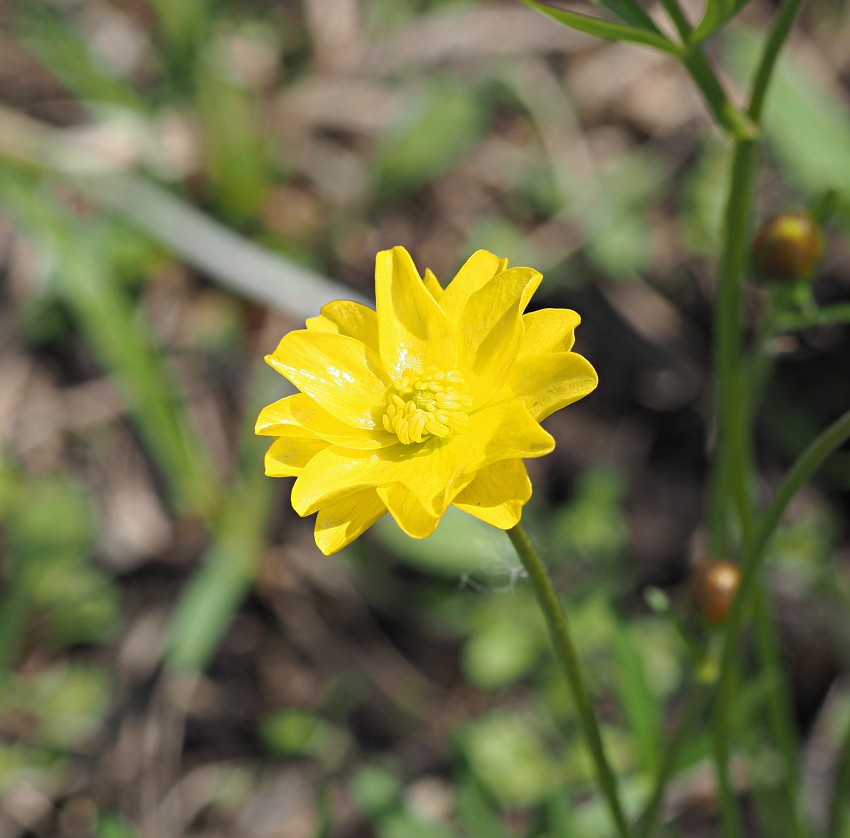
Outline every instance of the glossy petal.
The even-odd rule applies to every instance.
[[[298,422],[292,415],[291,410],[292,400],[296,396],[291,396],[279,400],[263,408],[256,421],[254,431],[256,435],[271,436],[278,436],[291,426],[298,426]]]
[[[298,393],[285,400],[287,410],[294,422],[332,444],[349,448],[365,450],[377,449],[398,443],[397,435],[388,433],[380,424],[371,429],[357,428],[340,421],[305,394]]]
[[[576,401],[592,392],[598,384],[598,378],[594,369],[586,359],[574,352],[561,352],[547,355],[529,356],[518,361],[514,366],[505,387],[497,398],[520,399],[537,422],[541,421],[554,412]]]
[[[550,452],[554,446],[554,439],[533,420],[521,402],[503,403],[481,411],[470,418],[468,427],[442,440],[431,438],[418,445],[397,445],[363,456],[364,452],[330,446],[315,456],[304,470],[293,488],[292,503],[299,515],[310,515],[329,502],[366,488],[386,487],[396,483],[406,486],[419,500],[426,511],[440,517],[458,493],[473,480],[475,471],[501,459],[535,457]]]
[[[326,441],[295,428],[291,428],[286,435],[280,436],[272,443],[265,456],[265,474],[270,477],[297,477],[313,457],[327,447]]]
[[[459,321],[460,347],[460,370],[464,377],[475,408],[489,401],[508,372],[516,356],[523,334],[522,314],[527,303],[542,278],[538,272],[525,268],[516,268],[503,272],[469,297]]]
[[[349,544],[387,512],[386,507],[373,488],[352,494],[321,509],[317,516],[314,535],[317,546],[326,556],[336,552]]]
[[[419,498],[403,484],[392,484],[387,487],[382,487],[377,490],[378,495],[400,528],[408,535],[414,538],[425,538],[433,533],[439,522],[440,516],[427,510]]]
[[[371,429],[380,424],[382,410],[386,400],[387,383],[379,377],[381,370],[379,357],[363,343],[352,338],[337,334],[299,330],[285,335],[272,355],[266,356],[266,362],[287,378],[300,390],[310,396],[341,421],[354,427]]]
[[[456,341],[448,320],[438,304],[426,288],[406,250],[398,247],[378,254],[376,261],[376,295],[380,340],[380,357],[391,378],[400,377],[405,370],[419,371],[431,366],[447,371],[455,369],[457,356]]]
[[[356,302],[339,300],[326,304],[321,310],[321,314],[306,321],[307,329],[311,331],[334,333],[357,339],[374,351],[378,353],[378,330],[377,315],[374,310]]]
[[[581,321],[580,315],[570,309],[555,309],[549,308],[528,313],[523,315],[524,334],[517,355],[517,359],[529,355],[568,351],[572,348],[575,338],[574,331]]]
[[[462,267],[446,289],[440,300],[441,306],[453,323],[457,323],[470,296],[485,286],[494,276],[507,268],[508,259],[500,258],[485,250],[479,250],[474,253]]]
[[[500,529],[508,529],[519,523],[523,505],[531,498],[532,488],[524,463],[520,459],[500,460],[478,471],[473,482],[456,496],[452,505]]]

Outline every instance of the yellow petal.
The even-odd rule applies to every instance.
[[[520,459],[500,460],[477,472],[474,480],[469,486],[459,493],[453,502],[454,506],[500,529],[508,529],[519,523],[523,505],[531,498],[532,488],[524,463]]]
[[[284,428],[292,426],[298,426],[297,420],[292,416],[291,409],[293,395],[279,400],[263,408],[260,413],[255,424],[254,434],[266,436],[279,436]]]
[[[380,377],[382,370],[378,356],[359,340],[337,334],[299,330],[285,335],[272,355],[266,356],[266,361],[289,380],[300,390],[310,396],[338,419],[354,427],[371,429],[380,424],[382,410],[386,397],[387,383]]]
[[[397,483],[377,490],[378,495],[400,528],[408,535],[414,538],[424,538],[432,534],[438,525],[441,516],[427,510],[417,496],[405,486]]]
[[[439,302],[444,292],[444,290],[434,274],[429,268],[426,268],[423,280],[425,286],[435,301]]]
[[[458,367],[466,380],[468,391],[473,399],[473,409],[489,401],[504,379],[514,361],[523,335],[522,314],[530,298],[543,278],[539,273],[527,268],[515,268],[501,273],[470,297],[464,307],[459,323],[460,346]]]
[[[298,476],[313,457],[328,446],[327,442],[319,438],[297,429],[291,428],[286,436],[279,437],[272,443],[265,456],[265,475],[272,477],[289,477]]]
[[[314,535],[317,546],[325,555],[329,555],[345,547],[371,526],[386,512],[386,508],[374,489],[368,489],[350,495],[321,509],[317,516]]]
[[[396,246],[392,250],[380,252],[376,259],[376,298],[380,337],[380,355],[385,368],[391,377],[401,377],[405,370],[418,372],[432,366],[445,371],[455,370],[457,353],[454,335],[445,314],[426,288],[406,250]]]
[[[488,283],[494,276],[507,268],[508,259],[500,258],[485,250],[479,250],[473,254],[461,268],[439,299],[441,306],[453,323],[457,323],[469,297]]]
[[[387,487],[396,483],[406,486],[418,499],[426,512],[440,518],[456,495],[472,481],[477,470],[499,460],[541,456],[554,448],[554,439],[536,423],[520,401],[492,406],[471,416],[466,427],[441,440],[433,437],[418,445],[395,445],[369,453],[331,446],[318,453],[304,470],[293,488],[292,503],[298,515],[309,515],[331,502],[363,489]]]
[[[339,300],[326,304],[321,310],[321,314],[306,321],[307,329],[311,331],[334,333],[357,339],[376,352],[378,351],[378,333],[377,316],[374,310],[356,302]]]
[[[371,428],[357,428],[340,421],[305,394],[299,393],[286,399],[289,414],[295,423],[331,443],[343,447],[366,450],[384,447],[398,443],[398,437],[394,434],[388,433],[381,424]]]
[[[539,422],[556,411],[586,396],[596,388],[598,380],[595,370],[586,359],[574,352],[561,352],[545,355],[528,356],[517,361],[514,365],[507,383],[496,399],[521,399],[535,420]]]
[[[580,316],[572,310],[548,308],[528,313],[523,316],[524,334],[517,354],[517,358],[535,354],[543,354],[558,351],[568,351],[572,348],[575,338],[574,331],[581,321]]]

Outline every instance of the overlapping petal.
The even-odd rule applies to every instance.
[[[307,329],[311,331],[333,333],[357,339],[375,352],[379,352],[378,339],[378,324],[376,311],[364,305],[352,301],[338,300],[325,305],[318,316],[306,320]]]
[[[523,315],[524,333],[517,354],[517,359],[529,355],[568,351],[572,349],[575,339],[575,330],[582,320],[573,310],[548,308],[528,313]]]
[[[274,353],[265,357],[268,363],[292,382],[297,388],[311,397],[341,421],[354,427],[371,429],[381,422],[376,410],[385,400],[387,382],[381,378],[382,369],[378,355],[361,341],[339,334],[300,330],[291,332],[283,337]]]
[[[450,504],[504,530],[516,525],[532,491],[523,459],[551,452],[555,441],[539,424],[547,415],[589,393],[597,384],[596,372],[584,358],[570,351],[580,318],[575,312],[552,308],[525,314],[526,307],[542,276],[530,268],[506,269],[506,261],[482,250],[472,256],[444,291],[430,270],[421,278],[404,248],[380,252],[376,261],[376,310],[346,300],[330,303],[300,331],[287,334],[267,361],[302,391],[265,407],[258,418],[256,433],[276,437],[266,457],[266,472],[273,476],[296,476],[291,503],[300,516],[318,512],[315,535],[317,545],[327,554],[343,548],[388,511],[404,532],[419,539],[431,535]],[[399,414],[415,422],[432,422],[427,433],[403,434],[397,427]]]
[[[399,482],[416,496],[427,513],[440,517],[459,491],[472,481],[476,471],[501,459],[535,457],[550,452],[554,446],[554,439],[536,423],[520,401],[492,406],[471,416],[467,428],[444,439],[431,438],[418,445],[395,445],[363,456],[365,452],[331,446],[320,452],[307,464],[293,488],[291,503],[300,516],[312,514],[327,503],[363,489],[385,487]]]
[[[490,399],[513,363],[523,336],[522,314],[530,298],[543,278],[539,273],[527,268],[514,268],[500,273],[468,298],[458,322],[460,357],[459,369],[465,377],[474,406],[478,407]]]
[[[595,370],[585,358],[575,352],[560,352],[546,355],[526,356],[515,363],[505,386],[497,397],[509,400],[520,399],[538,423],[556,411],[586,396],[596,388],[598,380]]]
[[[500,258],[485,250],[479,250],[474,253],[461,268],[441,296],[437,298],[441,306],[453,324],[457,324],[467,302],[472,295],[481,289],[499,273],[507,268],[507,259]]]
[[[325,555],[330,555],[348,545],[386,513],[386,508],[374,489],[368,489],[347,496],[324,507],[318,512],[314,534],[316,544]]]
[[[277,439],[272,443],[265,456],[265,475],[272,477],[297,477],[314,456],[327,447],[327,442],[300,429],[292,427],[285,429]]]
[[[509,459],[496,462],[478,471],[472,483],[458,494],[453,502],[454,506],[500,529],[508,529],[519,523],[523,505],[531,498],[532,488],[524,463],[519,459]]]
[[[376,261],[376,304],[379,329],[380,359],[391,378],[399,377],[406,371],[419,372],[431,367],[447,370],[455,369],[457,350],[454,333],[446,316],[438,303],[426,288],[406,250],[398,247],[378,254]]]

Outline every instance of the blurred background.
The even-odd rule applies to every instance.
[[[663,588],[697,637],[708,631],[689,614],[683,583],[701,555],[710,404],[711,304],[727,149],[685,74],[665,56],[576,34],[509,0],[0,0],[0,838],[214,838],[605,836],[607,827],[568,699],[507,538],[461,513],[447,516],[433,538],[415,543],[385,520],[340,555],[324,558],[287,502],[291,482],[263,476],[265,441],[251,435],[258,408],[290,392],[261,357],[329,299],[371,297],[375,252],[400,243],[445,283],[479,246],[545,271],[534,307],[565,306],[582,314],[576,349],[595,364],[602,384],[591,397],[546,421],[559,444],[554,454],[529,464],[536,493],[523,518],[548,556],[570,611],[626,800],[639,803],[660,758],[653,737],[680,714],[678,698],[695,665],[669,620],[646,606],[646,586]],[[850,541],[850,451],[844,450],[800,496],[773,548],[771,587],[802,736],[808,805],[823,814],[840,721],[850,715]],[[822,0],[805,7],[772,93],[758,204],[761,217],[811,204],[830,187],[840,196],[814,293],[821,304],[850,298],[850,11],[845,0]],[[850,401],[850,329],[840,324],[789,332],[771,345],[774,376],[765,392],[756,447],[766,496],[789,461]],[[757,724],[768,683],[743,687],[736,740],[747,772],[740,784],[753,835],[783,835],[771,818],[777,763]],[[672,835],[719,836],[707,739],[692,740],[667,805]],[[708,50],[736,92],[775,7],[755,0]],[[748,299],[755,320],[765,301],[757,288]]]

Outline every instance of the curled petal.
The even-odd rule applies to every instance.
[[[285,435],[278,437],[271,445],[265,454],[265,474],[270,477],[297,477],[311,460],[315,456],[327,447],[327,442],[315,436],[296,428],[290,428]]]
[[[440,517],[459,492],[471,482],[477,470],[499,460],[541,456],[554,448],[554,439],[534,421],[522,402],[498,404],[474,414],[465,428],[444,439],[431,438],[418,445],[396,445],[373,452],[358,451],[329,446],[309,462],[293,488],[292,503],[299,515],[310,515],[327,503],[366,488],[380,488],[399,483],[414,494],[428,514]]]
[[[485,286],[493,277],[507,268],[508,259],[497,257],[493,254],[485,250],[479,250],[472,255],[458,272],[441,297],[437,298],[451,321],[456,324],[470,296]]]
[[[499,461],[478,471],[472,483],[458,494],[453,502],[454,506],[500,529],[508,529],[519,523],[523,505],[531,498],[532,488],[524,463],[519,458]]]
[[[573,310],[548,308],[528,313],[523,316],[524,332],[517,355],[517,359],[529,355],[568,351],[572,348],[575,338],[574,331],[581,321],[580,316]]]
[[[541,421],[556,411],[584,397],[594,390],[598,383],[598,377],[593,367],[585,358],[575,352],[560,352],[546,355],[528,356],[517,361],[514,365],[507,383],[497,398],[520,399],[537,422]]]
[[[527,268],[514,268],[499,274],[490,282],[469,297],[459,320],[460,350],[460,371],[466,378],[475,407],[485,404],[497,390],[514,361],[524,333],[522,314],[530,298],[542,279],[539,273]]]
[[[330,555],[348,545],[386,513],[386,508],[374,489],[367,489],[350,495],[327,505],[318,512],[314,533],[316,544],[325,555]]]
[[[425,538],[433,533],[439,522],[440,516],[428,510],[414,492],[410,491],[406,486],[399,483],[377,489],[378,495],[400,528],[408,535],[414,538]]]
[[[356,302],[343,300],[338,300],[326,304],[321,310],[321,314],[306,321],[307,329],[311,331],[334,333],[353,338],[360,341],[375,352],[378,352],[378,330],[377,315],[374,310]]]
[[[374,420],[384,402],[387,384],[380,376],[382,371],[379,357],[361,341],[338,334],[300,330],[291,332],[283,337],[274,353],[266,357],[266,362],[291,381],[297,388],[311,397],[341,421],[354,427],[372,429],[380,422],[380,415]]]
[[[439,305],[426,288],[406,250],[396,246],[393,250],[379,252],[376,261],[376,297],[380,339],[380,357],[391,378],[400,378],[406,370],[418,372],[432,366],[444,370],[455,370],[457,354],[455,338],[448,320]]]

